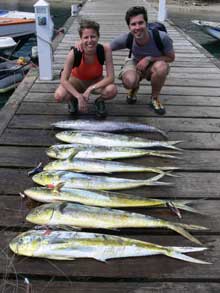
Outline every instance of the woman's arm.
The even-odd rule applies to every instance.
[[[112,52],[111,48],[109,44],[104,44],[105,61],[106,69],[106,76],[101,80],[90,86],[83,95],[85,95],[85,97],[89,96],[93,90],[103,88],[110,84],[112,84],[114,81],[114,69],[112,56]]]
[[[71,83],[69,79],[70,79],[71,72],[72,70],[72,66],[74,62],[74,50],[70,50],[70,51],[67,56],[64,67],[61,77],[61,83],[62,85],[70,94],[78,99],[80,99],[82,96],[74,87]]]

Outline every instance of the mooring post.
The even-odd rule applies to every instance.
[[[162,22],[166,20],[167,16],[166,4],[166,0],[159,0],[159,4],[158,15],[158,21]]]
[[[54,25],[50,15],[50,4],[48,3],[44,0],[40,0],[34,5],[35,11],[36,28],[37,42],[38,53],[39,63],[39,76],[40,80],[52,80],[53,78],[52,65],[53,61],[52,42],[53,33]]]

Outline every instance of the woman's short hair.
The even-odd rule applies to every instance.
[[[146,22],[147,24],[148,20],[147,12],[145,8],[146,7],[140,6],[134,6],[130,8],[129,8],[126,13],[125,18],[127,25],[131,24],[130,23],[130,18],[141,14],[143,15],[144,19]]]
[[[97,34],[99,38],[100,35],[100,31],[99,33],[100,27],[100,25],[96,22],[92,20],[82,19],[80,22],[78,32],[80,37],[82,37],[83,30],[86,29],[93,29]]]

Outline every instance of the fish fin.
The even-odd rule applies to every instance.
[[[197,244],[202,245],[202,244],[197,238],[192,235],[178,224],[168,223],[167,223],[166,227],[169,228],[174,231],[191,241]]]
[[[59,190],[65,185],[63,184],[65,183],[62,182],[58,183],[58,184],[54,186],[53,191],[53,192],[57,193],[61,191]]]
[[[104,258],[98,257],[92,257],[98,261],[100,261],[106,263],[107,261],[106,260],[108,259]]]
[[[191,257],[176,251],[172,251],[171,253],[165,254],[168,256],[173,258],[182,260],[188,262],[202,264],[212,264],[209,262],[207,262]]]

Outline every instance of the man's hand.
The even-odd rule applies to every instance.
[[[151,61],[151,57],[145,57],[143,58],[138,62],[136,66],[137,70],[143,72],[147,67]]]
[[[82,52],[83,52],[82,41],[80,40],[78,41],[76,41],[74,45],[75,48]]]

